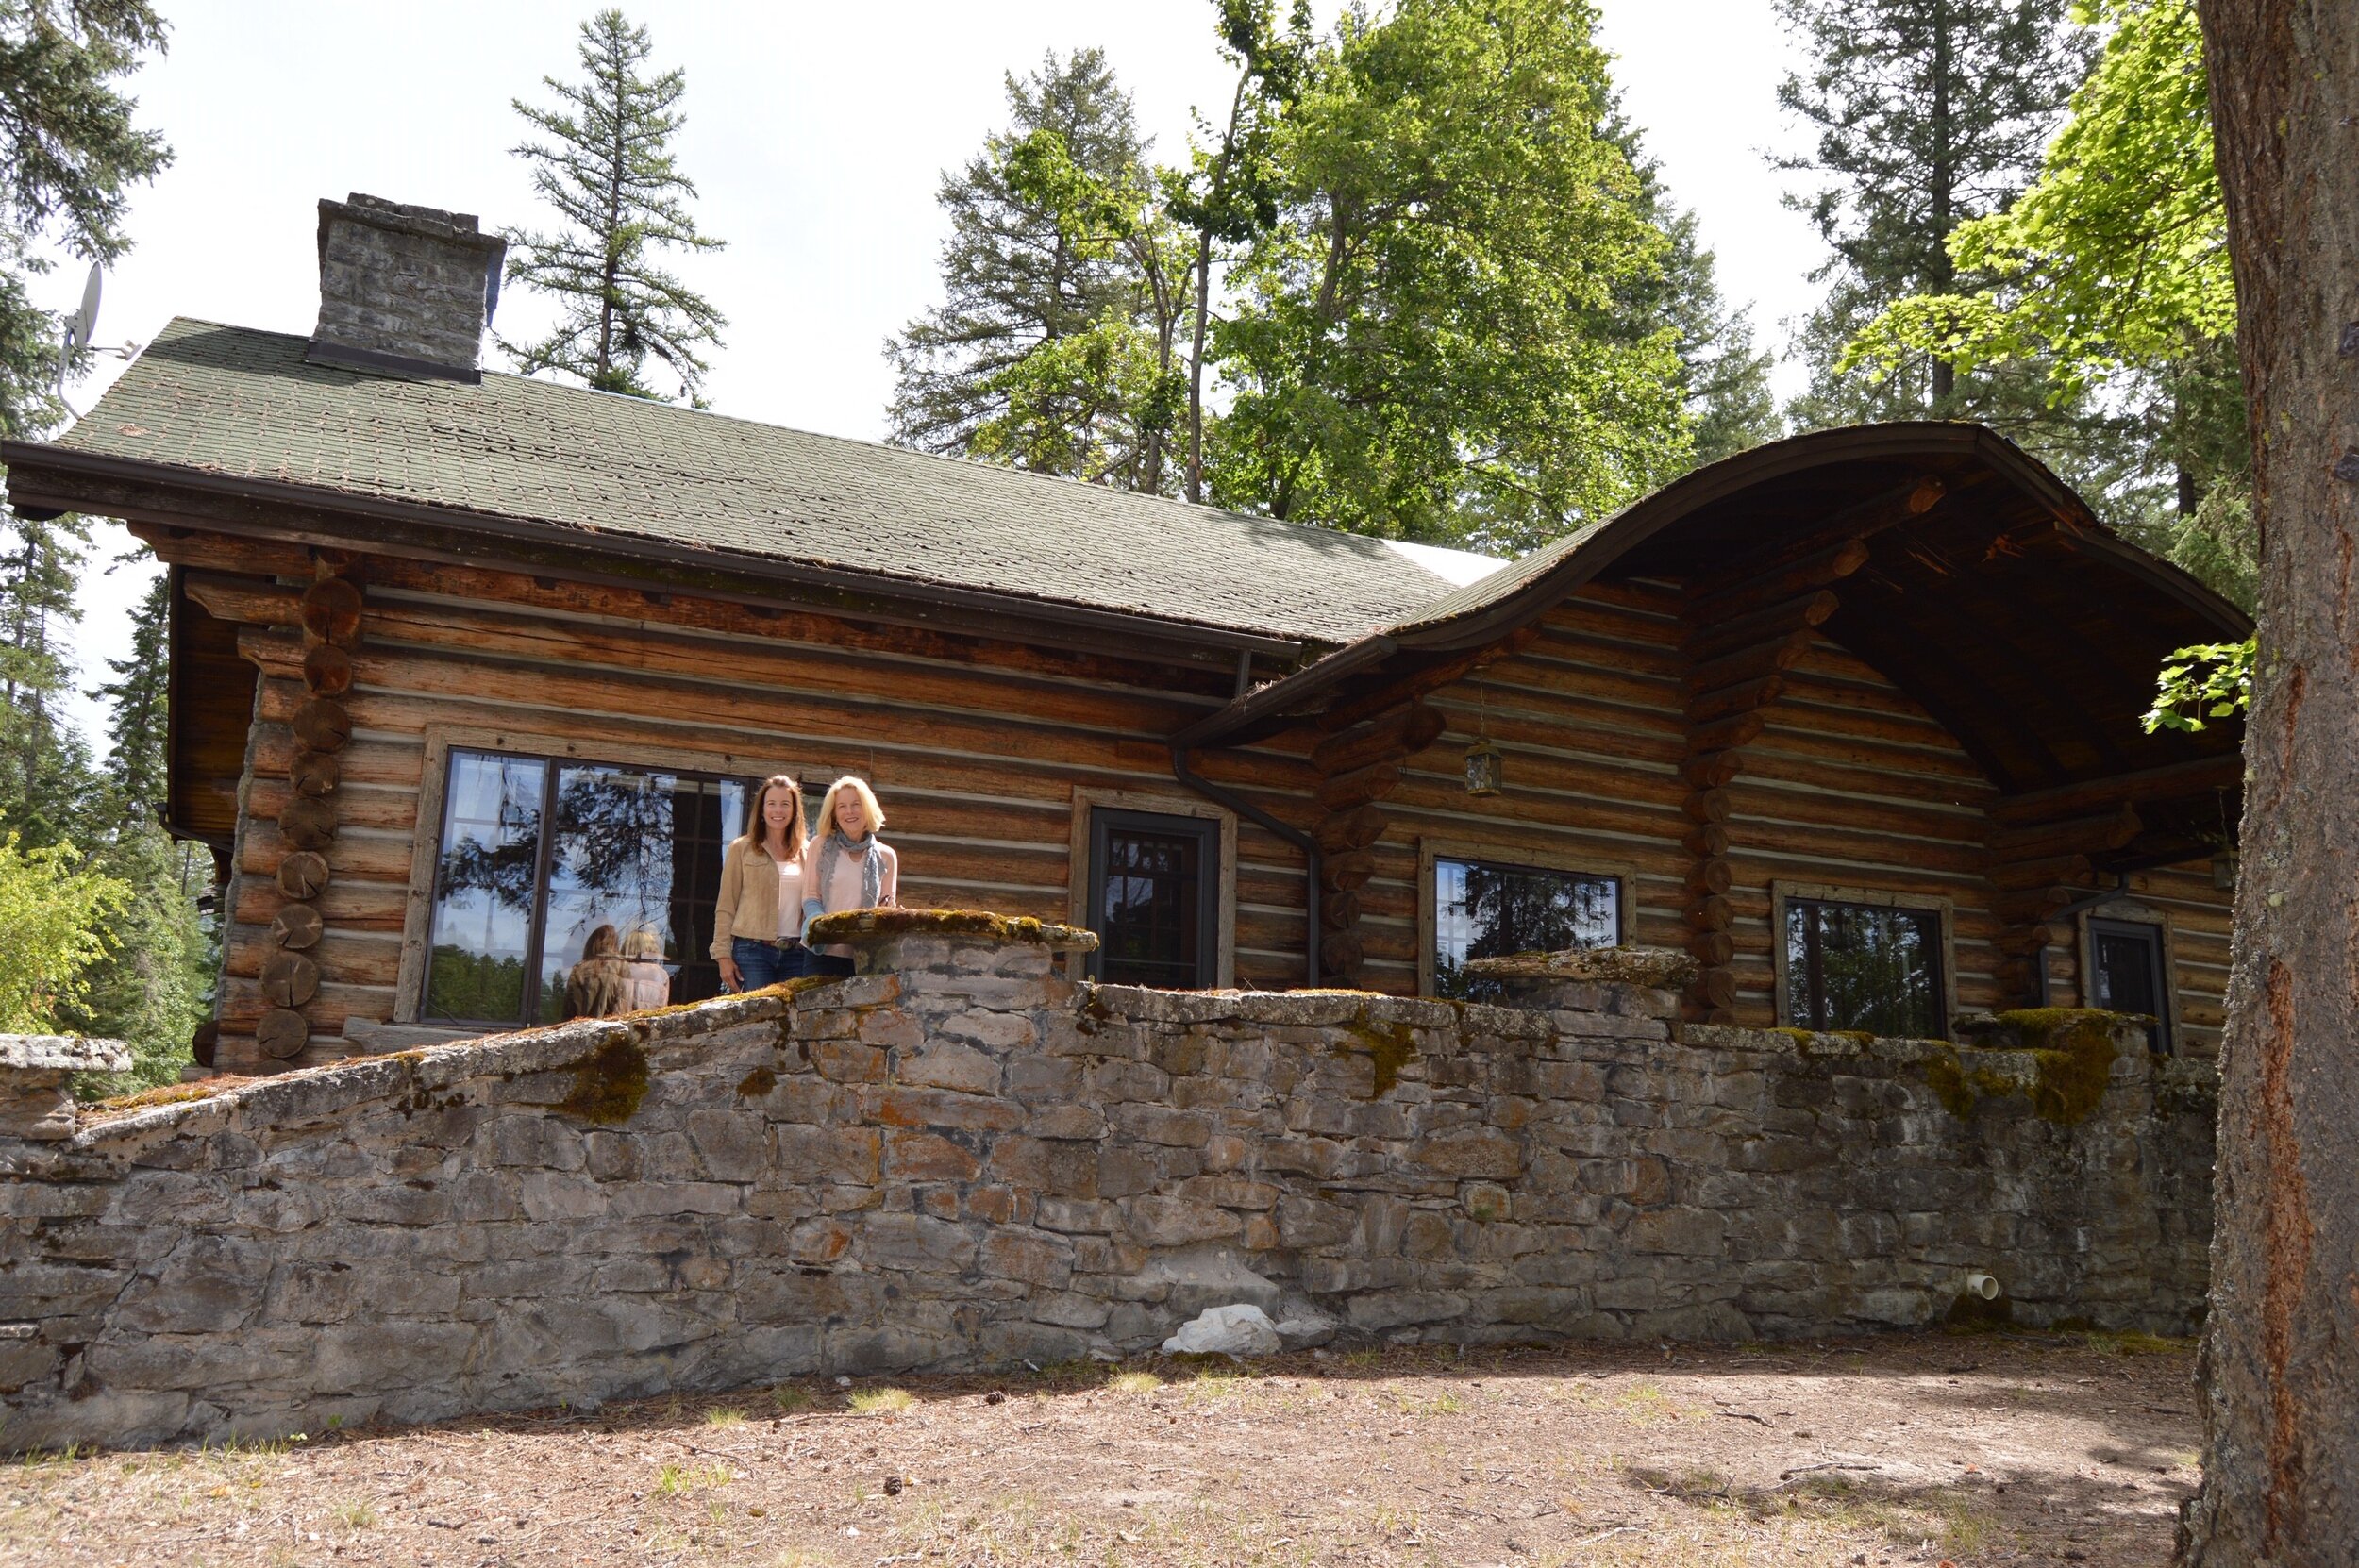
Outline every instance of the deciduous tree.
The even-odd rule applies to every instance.
[[[656,398],[644,377],[650,358],[666,367],[679,383],[681,397],[696,400],[708,367],[700,350],[719,347],[726,316],[657,261],[659,252],[708,253],[726,243],[700,233],[687,207],[696,189],[676,163],[670,142],[683,123],[684,71],[644,72],[654,49],[645,27],[632,25],[619,9],[606,9],[581,24],[578,52],[584,77],[575,82],[543,79],[560,102],[546,108],[513,100],[514,109],[544,137],[512,149],[531,164],[534,190],[563,220],[555,232],[509,230],[508,278],[555,298],[562,313],[554,329],[525,346],[501,341],[526,375],[557,370],[602,391]]]
[[[1669,247],[1631,161],[1613,133],[1607,65],[1588,6],[1549,0],[1406,0],[1380,21],[1349,14],[1277,131],[1270,157],[1283,175],[1276,221],[1235,266],[1233,314],[1214,326],[1219,365],[1232,400],[1212,437],[1213,493],[1225,505],[1376,533],[1516,551],[1547,541],[1677,474],[1691,451],[1673,325],[1633,333],[1626,309],[1633,294],[1659,285]]]
[[[2202,1482],[2183,1519],[2178,1560],[2184,1568],[2347,1568],[2359,1555],[2359,823],[2349,795],[2351,757],[2359,754],[2359,604],[2353,602],[2351,562],[2359,557],[2359,409],[2351,379],[2359,356],[2359,8],[2295,0],[2199,0],[2254,452],[2260,617],[2222,1074],[2211,1304],[2199,1367],[2206,1417]]]

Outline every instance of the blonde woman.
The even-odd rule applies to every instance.
[[[817,831],[808,855],[812,876],[806,889],[803,909],[806,924],[822,913],[894,906],[897,901],[897,854],[877,837],[885,820],[884,811],[866,781],[846,776],[830,787],[821,809]],[[848,945],[812,951],[811,974],[850,975],[852,966]]]
[[[796,779],[780,773],[762,780],[748,806],[746,831],[728,846],[722,869],[711,950],[725,986],[732,992],[756,990],[811,973],[808,953],[800,940],[806,904],[806,852],[802,794]]]
[[[670,1002],[671,976],[662,963],[663,941],[655,929],[642,925],[624,940],[621,955],[625,961],[626,1010],[635,1011],[664,1007]]]

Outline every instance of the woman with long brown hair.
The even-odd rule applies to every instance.
[[[802,794],[796,779],[779,773],[761,781],[748,805],[745,832],[729,843],[724,857],[711,950],[725,986],[732,992],[759,989],[811,973],[809,956],[800,940],[804,915],[806,850]]]

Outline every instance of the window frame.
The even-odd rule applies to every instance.
[[[2171,926],[2166,912],[2136,902],[2114,901],[2082,911],[2078,918],[2081,973],[2075,989],[2083,1006],[2097,1008],[2095,984],[2098,934],[2108,927],[2116,934],[2133,928],[2153,934],[2159,1004],[2154,1038],[2157,1052],[2178,1055],[2177,1028],[2178,1025],[2177,974]]]
[[[1626,863],[1548,845],[1510,844],[1495,840],[1465,840],[1421,836],[1418,841],[1419,862],[1416,916],[1416,995],[1429,1000],[1435,996],[1435,948],[1438,941],[1437,866],[1440,859],[1479,862],[1508,869],[1560,874],[1612,881],[1616,889],[1614,903],[1617,941],[1627,945],[1632,939],[1635,909],[1634,893],[1637,873]]]
[[[1937,919],[1936,990],[1940,1009],[1938,1040],[1950,1040],[1958,1009],[1953,902],[1949,897],[1891,891],[1774,880],[1772,884],[1768,939],[1773,974],[1773,1026],[1805,1026],[1788,1024],[1793,1016],[1786,935],[1789,904],[1794,902],[1832,904],[1933,913]]]
[[[1238,819],[1232,811],[1199,799],[1149,792],[1077,787],[1073,792],[1068,874],[1067,923],[1094,930],[1090,920],[1096,893],[1094,819],[1098,810],[1207,821],[1217,825],[1215,846],[1220,859],[1212,881],[1215,902],[1214,979],[1207,989],[1234,988]],[[1074,976],[1095,978],[1100,969],[1096,953],[1070,955],[1067,973]]]
[[[404,912],[402,946],[394,988],[392,1022],[463,1029],[474,1026],[433,1021],[423,1018],[432,914],[444,823],[451,751],[473,751],[563,765],[603,766],[702,775],[748,784],[779,771],[800,776],[795,766],[773,756],[724,752],[694,747],[623,742],[584,742],[545,733],[432,725],[426,733],[412,838],[412,857]],[[543,862],[536,869],[536,888],[546,878],[547,838],[544,835]]]

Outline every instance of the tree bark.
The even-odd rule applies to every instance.
[[[2351,601],[2359,517],[2359,7],[2301,0],[2199,0],[2239,309],[2238,341],[2250,396],[2260,554],[2260,666],[2246,743],[2248,775],[2222,1076],[2211,1306],[2199,1368],[2206,1426],[2202,1485],[2183,1514],[2177,1560],[2185,1568],[2346,1568],[2359,1560],[2359,817],[2349,797],[2351,759],[2359,753],[2359,608]]]

